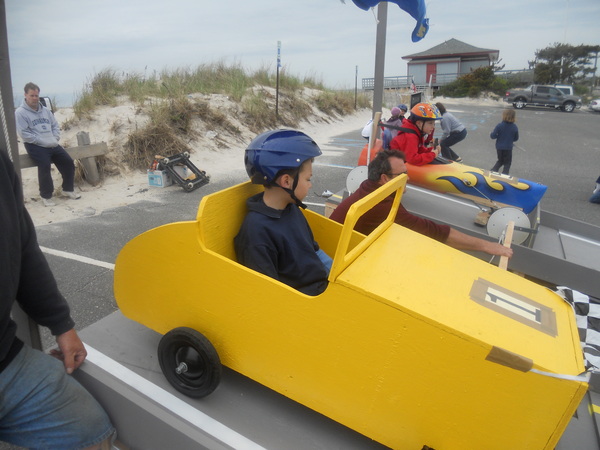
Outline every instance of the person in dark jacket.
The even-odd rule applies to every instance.
[[[498,160],[491,170],[494,172],[498,172],[500,167],[504,167],[502,173],[508,175],[511,166],[513,145],[519,138],[518,128],[515,123],[516,119],[516,115],[514,109],[504,109],[502,116],[502,122],[496,126],[490,135],[491,139],[496,139],[496,148]]]
[[[465,234],[446,225],[438,224],[430,220],[418,217],[410,213],[400,204],[395,219],[395,223],[453,247],[460,250],[480,251],[493,255],[512,257],[513,250],[496,242],[487,241]],[[375,157],[368,166],[368,179],[362,182],[359,188],[337,206],[330,216],[330,219],[343,224],[349,209],[354,203],[368,195],[395,177],[407,173],[404,154],[396,150],[381,150]],[[355,226],[355,230],[368,235],[387,218],[393,202],[393,194],[361,216]]]
[[[265,191],[247,199],[248,213],[234,241],[236,256],[239,263],[280,281],[308,295],[318,295],[326,289],[328,283],[327,279],[332,261],[330,257],[323,252],[315,241],[309,224],[299,208],[306,208],[302,201],[311,189],[312,165],[313,159],[321,154],[319,147],[310,137],[301,132],[293,130],[275,130],[260,134],[249,145],[245,154],[246,170],[253,183],[265,185]]]
[[[24,206],[20,181],[5,151],[0,151],[0,251],[0,440],[27,448],[109,448],[114,432],[108,416],[97,402],[70,374],[81,365],[86,356],[86,351],[74,328],[68,304],[59,291],[54,277],[38,244],[33,223]],[[56,338],[58,349],[51,352],[52,356],[33,349],[16,337],[17,326],[11,317],[12,306],[16,300],[24,312],[39,325],[48,327]]]

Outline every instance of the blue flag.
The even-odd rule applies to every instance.
[[[426,8],[424,0],[390,0],[389,3],[395,3],[403,10],[412,16],[417,22],[417,24],[412,33],[411,37],[413,42],[417,42],[424,38],[429,28],[429,19],[425,18],[426,12]],[[352,0],[355,5],[362,9],[367,10],[377,5],[382,0]]]

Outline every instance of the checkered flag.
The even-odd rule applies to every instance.
[[[600,299],[592,297],[572,289],[564,286],[557,286],[557,293],[566,300],[573,306],[576,316],[576,320],[581,344],[584,355],[586,369],[596,372],[600,372]]]

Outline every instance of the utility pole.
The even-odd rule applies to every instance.
[[[593,74],[592,83],[590,91],[591,94],[593,94],[593,91],[596,85],[596,79],[598,55],[599,52],[597,50],[596,53],[594,66],[594,70]]]
[[[564,83],[563,76],[563,56],[561,56],[560,69],[560,76],[559,76],[561,84],[563,81]]]
[[[14,107],[8,45],[5,0],[0,0],[0,123],[0,151],[6,151],[12,161],[17,173],[20,177],[20,168],[14,111]],[[13,306],[11,315],[17,324],[17,336],[27,344],[34,348],[41,350],[42,347],[39,329],[34,321],[28,317],[15,301]]]
[[[372,116],[374,117],[376,112],[381,112],[383,104],[384,80],[385,51],[386,43],[387,17],[388,2],[383,1],[378,4],[378,19],[376,39],[376,53],[375,58],[374,81],[373,108]]]
[[[18,174],[20,174],[20,167],[19,163],[14,108],[8,44],[7,35],[6,13],[5,0],[0,0],[0,123],[0,150],[7,152]]]
[[[276,80],[276,118],[278,121],[279,117],[278,111],[279,99],[279,88],[280,78],[281,56],[281,41],[277,41],[277,57]]]
[[[356,111],[357,107],[357,90],[358,82],[357,84],[358,76],[358,66],[356,66],[355,69],[355,87],[354,104],[354,108]]]

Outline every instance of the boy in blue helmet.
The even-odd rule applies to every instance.
[[[332,260],[319,247],[305,218],[299,208],[306,208],[302,202],[311,187],[312,167],[312,160],[321,154],[319,147],[310,137],[301,132],[293,130],[275,130],[260,134],[250,143],[245,153],[245,163],[248,174],[253,183],[265,185],[265,191],[247,199],[248,213],[234,242],[238,262],[248,267],[278,280],[308,295],[317,295],[323,292],[327,286],[327,279]]]

